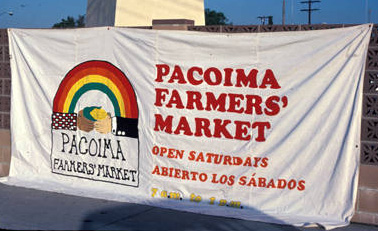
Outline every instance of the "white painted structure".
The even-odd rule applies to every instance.
[[[187,19],[194,20],[196,25],[205,25],[204,6],[204,0],[88,0],[87,11],[87,19],[86,23],[87,27],[104,26],[152,26],[152,19]]]

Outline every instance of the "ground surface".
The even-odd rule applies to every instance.
[[[283,225],[279,225],[228,218],[214,216],[210,216],[159,208],[143,205],[110,201],[73,196],[18,187],[0,184],[0,229],[15,230],[166,230],[170,231],[183,230],[187,231],[191,230],[195,231],[210,230],[254,231],[267,230],[277,231],[281,230],[288,231],[306,230],[311,231],[324,230],[320,228],[300,228]],[[359,224],[352,224],[346,227],[334,229],[336,231],[378,231],[378,227]]]

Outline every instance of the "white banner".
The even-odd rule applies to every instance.
[[[115,28],[99,28],[64,30],[37,30],[9,29],[12,77],[12,108],[11,112],[12,158],[9,183],[70,194],[153,205],[201,213],[277,223],[299,225],[318,223],[328,228],[347,225],[353,215],[357,189],[363,76],[365,60],[371,31],[371,24],[345,28],[303,32],[287,32],[248,34],[224,34]]]

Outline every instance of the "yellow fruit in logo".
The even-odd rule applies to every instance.
[[[96,108],[94,109],[90,112],[90,115],[96,120],[102,120],[106,118],[107,114],[107,112],[103,109],[99,108],[99,109]]]

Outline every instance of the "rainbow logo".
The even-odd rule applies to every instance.
[[[70,114],[74,113],[75,108],[78,101],[82,95],[89,91],[95,90],[103,92],[110,100],[114,108],[114,112],[115,116],[136,119],[138,118],[138,110],[136,97],[132,86],[123,72],[119,69],[110,63],[105,61],[88,61],[78,65],[68,72],[64,79],[62,81],[55,96],[53,103],[53,113],[59,113]]]

